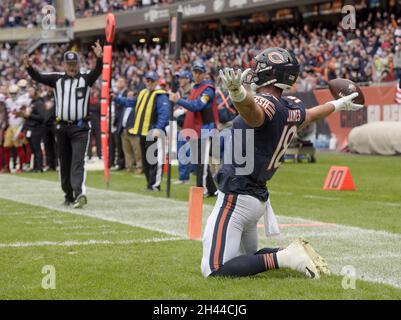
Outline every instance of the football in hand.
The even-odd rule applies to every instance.
[[[359,86],[352,81],[347,79],[339,78],[328,81],[330,82],[328,84],[331,93],[335,99],[338,99],[351,94],[358,91],[359,95],[352,101],[355,103],[364,105],[365,101],[364,96]]]

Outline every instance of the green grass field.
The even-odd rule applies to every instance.
[[[110,190],[105,190],[102,172],[88,172],[87,186],[94,188],[88,191],[89,203],[84,211],[66,211],[60,205],[63,197],[58,186],[56,173],[34,174],[23,174],[16,176],[0,176],[0,299],[260,299],[401,299],[401,272],[399,268],[401,260],[401,157],[377,157],[324,153],[318,155],[318,164],[283,164],[269,185],[273,207],[282,224],[302,219],[339,224],[337,228],[282,229],[284,238],[261,240],[261,245],[288,242],[293,237],[305,234],[333,267],[334,275],[318,280],[310,280],[295,272],[278,270],[243,279],[204,279],[200,272],[201,242],[185,240],[185,213],[189,186],[173,186],[172,197],[177,201],[163,200],[165,192],[145,194],[143,176],[121,172],[112,172]],[[322,187],[330,165],[345,165],[350,167],[357,190],[344,192],[323,191]],[[342,286],[341,266],[354,264],[360,272],[355,289],[345,290]],[[44,265],[53,265],[56,271],[56,289],[44,290],[41,285],[44,275],[41,271]],[[163,210],[183,211],[183,214],[163,216]],[[205,199],[205,206],[208,210],[214,199]],[[130,208],[142,216],[130,215]],[[6,188],[14,190],[6,193]]]

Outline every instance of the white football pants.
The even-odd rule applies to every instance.
[[[235,194],[224,194],[218,190],[218,197],[213,210],[207,221],[206,227],[203,236],[203,255],[201,265],[202,274],[207,277],[225,263],[230,260],[238,256],[246,254],[253,254],[257,252],[258,246],[257,223],[270,207],[271,210],[270,202],[263,202],[252,196]]]

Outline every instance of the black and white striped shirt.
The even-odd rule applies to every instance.
[[[40,73],[31,67],[27,69],[28,72],[32,79],[36,81],[49,86],[53,88],[55,103],[55,113],[57,118],[63,121],[76,121],[87,118],[88,114],[88,109],[90,89],[102,72],[102,59],[98,57],[95,69],[85,72],[78,72],[75,77],[70,77],[64,72]]]

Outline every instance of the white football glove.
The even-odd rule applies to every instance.
[[[252,69],[247,69],[243,72],[239,68],[236,73],[233,68],[225,68],[224,71],[220,69],[219,74],[221,79],[223,83],[223,86],[227,88],[229,92],[231,100],[235,102],[241,102],[246,98],[247,92],[245,88],[242,85],[243,80]]]
[[[174,110],[173,115],[174,118],[177,118],[182,115],[185,114],[186,110],[183,108],[176,108],[178,109]]]
[[[329,103],[333,104],[335,108],[335,111],[355,111],[360,109],[364,107],[364,105],[353,103],[353,99],[357,97],[359,94],[358,92],[354,92],[354,93],[336,100],[334,100],[327,103]]]

